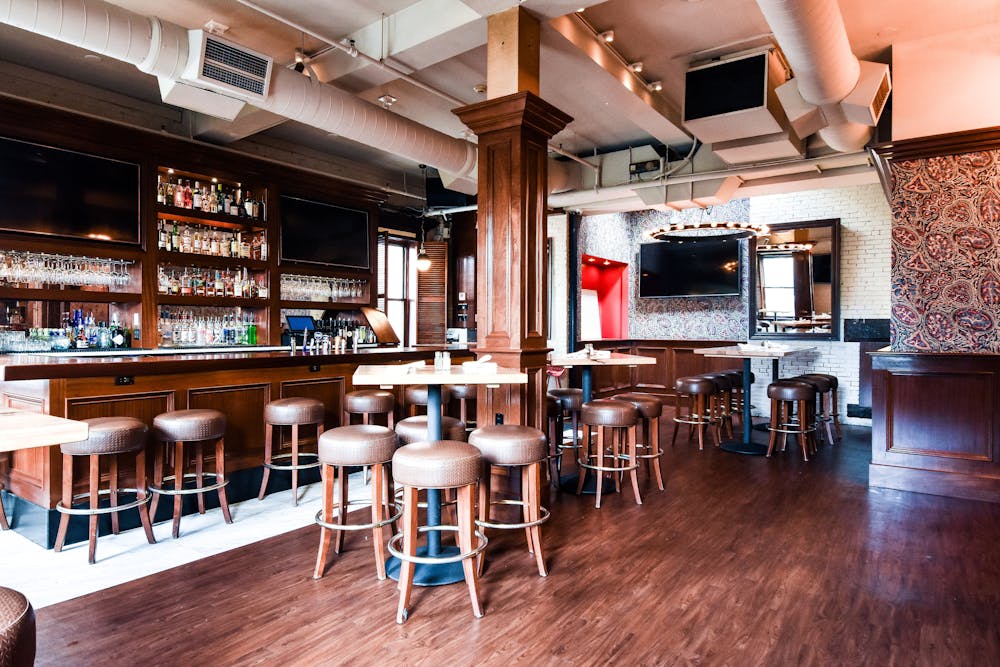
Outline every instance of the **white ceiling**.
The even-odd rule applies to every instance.
[[[739,50],[767,40],[770,30],[754,0],[611,0],[607,2],[527,0],[520,5],[542,19],[541,96],[575,119],[552,143],[581,156],[645,144],[667,144],[683,152],[692,142],[677,122],[676,110],[682,108],[683,76],[690,62]],[[486,99],[473,88],[486,81],[486,15],[518,4],[512,0],[253,0],[261,7],[330,40],[355,39],[357,47],[372,58],[381,58],[453,98],[468,104]],[[292,66],[297,47],[316,55],[312,64],[322,80],[371,101],[389,93],[399,100],[390,110],[458,138],[466,130],[450,110],[456,105],[372,65],[366,64],[236,0],[112,0],[113,4],[194,29],[211,20],[230,26],[226,38],[274,57],[277,65]],[[887,62],[890,44],[1000,22],[1000,0],[839,0],[850,42],[857,57]],[[130,66],[107,59],[96,62],[84,58],[85,51],[7,26],[0,26],[0,60],[58,75],[154,103],[160,103],[156,80]],[[587,7],[581,16],[597,31],[615,30],[614,47],[627,62],[642,60],[644,80],[662,80],[664,88],[654,109],[549,25],[548,20]],[[358,160],[404,172],[415,180],[421,175],[415,163],[288,121],[260,133],[266,138],[302,144],[348,160]]]

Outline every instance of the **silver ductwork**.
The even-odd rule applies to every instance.
[[[328,85],[313,85],[311,79],[291,70],[278,68],[273,73],[268,97],[254,104],[260,108],[342,137],[434,167],[453,176],[466,192],[476,179],[477,148],[473,143],[447,135],[395,114]],[[135,65],[140,70],[164,79],[181,80],[189,59],[188,30],[171,23],[143,16],[100,0],[0,0],[0,22]]]
[[[883,96],[870,125],[849,119],[843,103],[858,86],[863,66],[852,52],[837,0],[756,0],[794,74],[794,78],[788,83],[781,100],[799,134],[815,131],[831,148],[843,152],[858,151],[871,139],[874,124],[884,105]],[[881,66],[884,70],[884,85],[876,87],[876,94],[888,96],[888,67]]]

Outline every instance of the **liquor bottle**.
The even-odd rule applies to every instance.
[[[259,259],[262,261],[267,261],[268,253],[268,246],[266,236],[266,232],[263,231],[259,233],[260,239],[260,244]]]
[[[220,256],[220,237],[219,232],[215,231],[211,235],[209,253],[213,256]]]
[[[193,194],[191,186],[190,181],[186,181],[184,188],[184,208],[191,209],[193,208]]]
[[[222,184],[216,184],[212,213],[218,213],[224,211],[224,207],[225,197]]]
[[[133,318],[132,327],[131,344],[138,346],[140,342],[141,338],[140,315],[139,313],[134,313]]]
[[[203,246],[200,229],[199,227],[195,227],[192,237],[192,252],[195,254],[203,254]]]
[[[192,190],[192,208],[197,210],[201,210],[202,206],[202,191],[201,186],[199,181],[195,181],[195,184]]]
[[[180,294],[183,296],[191,296],[193,290],[191,282],[191,276],[186,268],[184,270],[180,279]]]
[[[257,297],[263,299],[268,299],[268,288],[264,277],[261,277],[257,283],[257,290],[256,288]]]
[[[241,232],[237,232],[232,235],[230,243],[230,256],[236,258],[240,258],[241,238]]]
[[[185,226],[181,233],[181,250],[185,253],[193,253],[193,240],[190,227]]]
[[[157,204],[165,204],[165,187],[162,178],[162,176],[158,174],[157,177],[157,181],[156,198]]]
[[[250,255],[251,258],[257,260],[261,259],[261,240],[259,234],[254,234],[251,242]]]
[[[183,208],[185,199],[184,194],[183,180],[179,179],[173,190],[173,205],[179,208]]]
[[[252,193],[249,189],[246,193],[244,200],[244,215],[250,218],[254,218],[254,206],[255,204],[253,198]]]
[[[177,224],[178,223],[174,222],[170,236],[170,249],[174,252],[180,252],[180,238]]]
[[[237,272],[233,281],[233,298],[244,298],[244,281],[242,276]]]
[[[232,215],[241,215],[243,210],[242,207],[242,198],[240,185],[238,184],[234,194],[229,213]]]
[[[165,228],[165,224],[163,220],[157,220],[158,232],[157,236],[158,240],[158,250],[168,250],[169,236]]]

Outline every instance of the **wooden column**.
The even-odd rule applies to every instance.
[[[504,414],[504,422],[537,426],[544,424],[545,369],[547,352],[546,309],[546,255],[547,141],[573,119],[528,91],[521,91],[455,110],[460,119],[478,135],[477,325],[478,335],[477,356],[488,354],[501,366],[525,369],[529,376],[528,386],[511,385],[491,390],[481,390],[477,402],[477,418],[480,425],[493,424],[497,413]]]

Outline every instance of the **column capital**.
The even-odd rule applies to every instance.
[[[558,133],[572,121],[571,117],[531,92],[523,91],[514,94],[469,105],[452,110],[463,123],[480,136],[487,133],[512,129],[530,129],[548,139]]]

